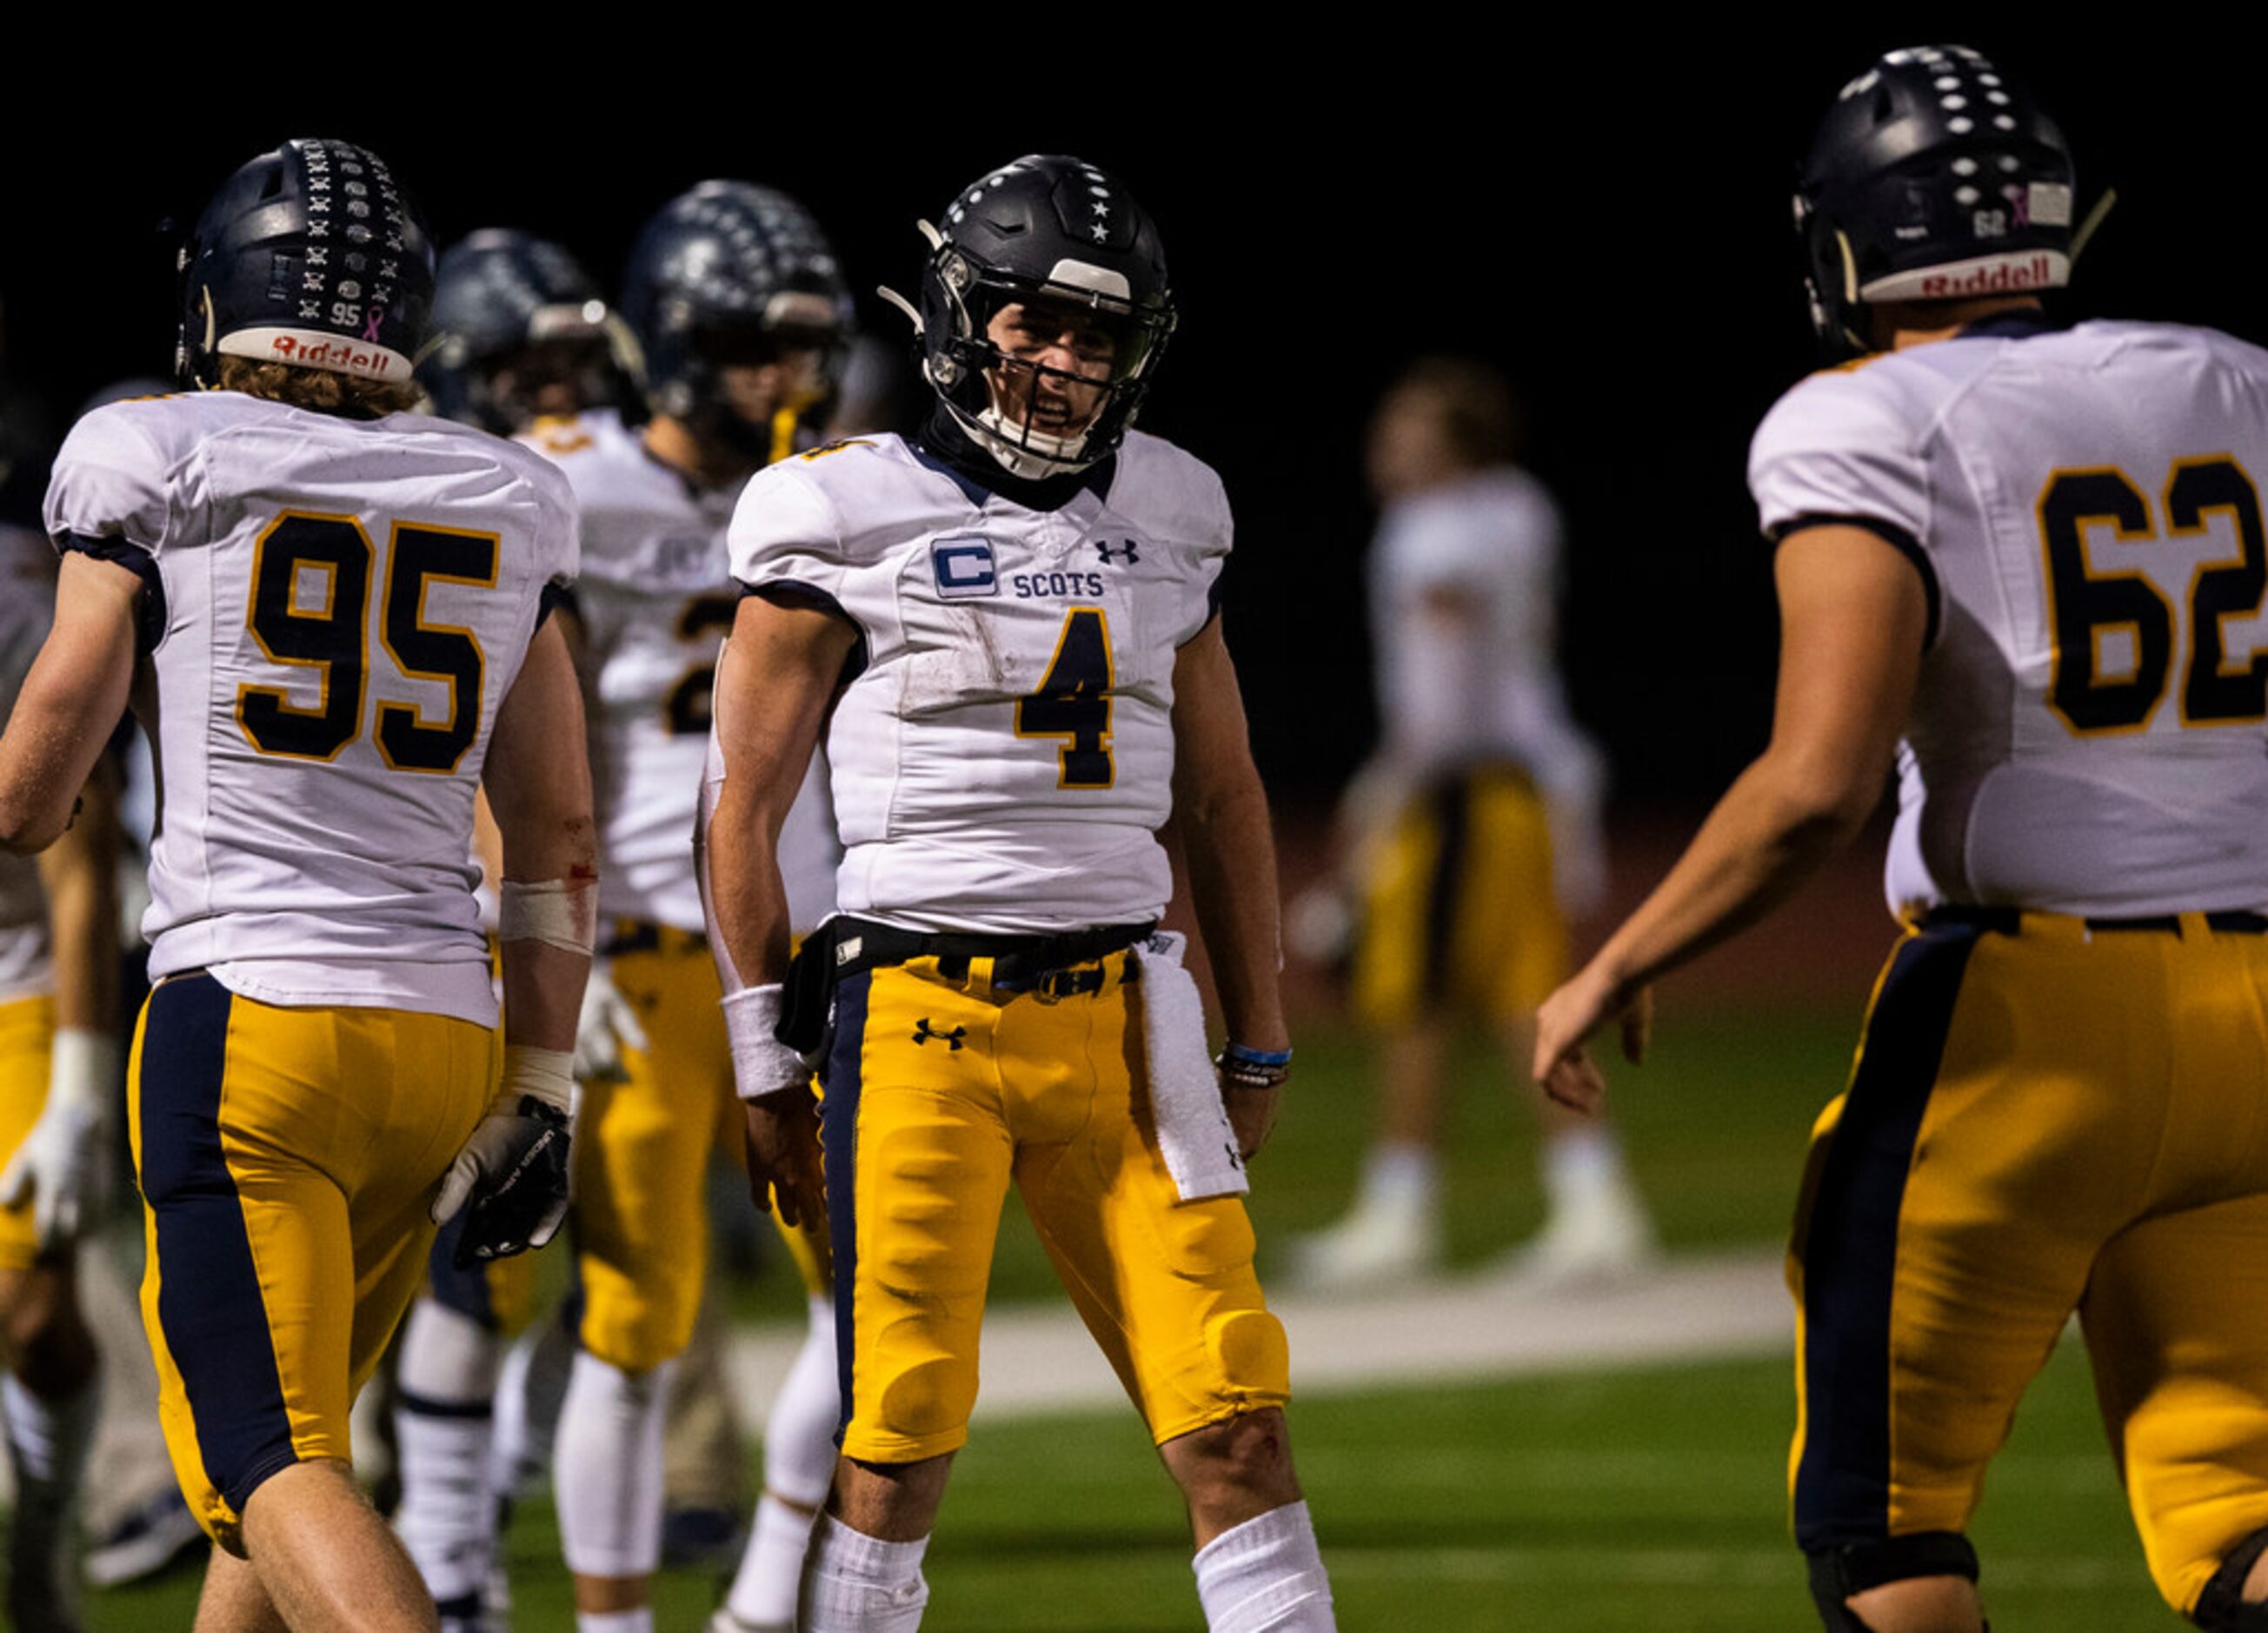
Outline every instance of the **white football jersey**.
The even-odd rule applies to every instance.
[[[1909,552],[1922,568],[1931,600],[1931,634],[1909,727],[1899,751],[1900,806],[1885,883],[1894,911],[1951,901],[2108,916],[2268,907],[2268,552],[2258,484],[2268,474],[2268,353],[2213,331],[2153,324],[2092,321],[2064,332],[2006,321],[1990,332],[1913,348],[1808,378],[1782,398],[1756,432],[1749,472],[1766,534],[1778,538],[1809,521],[1855,521]]]
[[[573,500],[553,467],[511,444],[443,419],[406,414],[363,422],[217,391],[114,403],[80,420],[57,456],[46,521],[59,547],[89,549],[136,569],[146,581],[144,625],[159,619],[140,706],[155,742],[160,801],[145,926],[154,976],[207,966],[232,991],[271,1004],[392,1006],[494,1024],[495,1009],[468,851],[475,794],[498,706],[516,678],[549,587],[574,575]]]
[[[49,629],[54,606],[54,557],[45,540],[34,531],[0,524],[0,721],[4,721]],[[51,990],[49,927],[37,864],[32,858],[0,854],[0,1003]]]
[[[582,555],[575,602],[585,632],[592,764],[601,849],[600,915],[655,921],[696,933],[705,926],[691,849],[709,730],[714,668],[742,593],[730,570],[725,536],[739,490],[701,487],[646,451],[639,433],[607,409],[536,423],[525,440],[566,474],[582,516]],[[796,927],[806,929],[829,912],[836,854],[831,819],[814,779],[792,810],[781,839],[782,861]]]
[[[844,856],[836,887],[841,910],[923,929],[1032,934],[1158,918],[1170,893],[1169,866],[1154,834],[1171,811],[1173,679],[1176,650],[1203,630],[1232,533],[1225,494],[1211,469],[1163,440],[1138,433],[1061,509],[1042,514],[971,484],[892,434],[853,439],[781,462],[751,480],[732,524],[732,573],[747,586],[836,608],[859,630],[858,669],[836,708],[826,742]]]
[[[1491,761],[1516,761],[1534,777],[1550,802],[1561,897],[1572,905],[1589,904],[1604,876],[1599,809],[1604,785],[1603,757],[1571,717],[1557,665],[1557,626],[1563,543],[1559,512],[1542,484],[1525,472],[1506,466],[1476,473],[1398,500],[1383,512],[1368,563],[1372,627],[1385,753],[1418,774]],[[1432,606],[1453,595],[1471,616],[1445,620]]]

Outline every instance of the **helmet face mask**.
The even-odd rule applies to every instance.
[[[954,423],[1012,476],[1031,480],[1084,469],[1114,452],[1142,403],[1176,320],[1155,229],[1138,204],[1103,173],[1072,158],[1033,155],[994,173],[957,197],[942,232],[923,224],[932,242],[917,315],[924,375]]]
[[[2073,257],[2073,166],[2062,133],[2023,89],[1969,47],[1945,46],[1893,50],[1845,87],[1822,122],[1801,174],[1794,204],[1815,329],[1830,357],[1858,356],[1876,345],[1869,306],[1881,302],[1940,301],[2035,292],[2067,283]]]
[[[212,196],[180,252],[181,314],[176,352],[176,372],[187,385],[208,388],[218,383],[218,359],[225,355],[407,384],[425,337],[435,271],[431,239],[422,216],[375,153],[345,142],[297,138],[239,168]]]

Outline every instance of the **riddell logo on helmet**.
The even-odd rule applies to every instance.
[[[334,340],[310,344],[288,335],[276,335],[269,340],[269,351],[277,359],[304,366],[350,373],[368,378],[383,379],[389,377],[395,359],[390,353]]]
[[[1925,274],[1919,281],[1918,292],[1921,299],[1947,299],[1976,294],[2017,292],[2053,286],[2058,281],[2051,256],[2042,253],[2021,262],[2011,262],[1957,273]]]

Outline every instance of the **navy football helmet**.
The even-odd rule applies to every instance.
[[[294,139],[243,166],[213,195],[180,253],[182,307],[175,366],[185,384],[210,388],[217,382],[217,358],[225,354],[407,384],[427,329],[433,287],[433,253],[425,221],[380,159],[364,148],[340,140]]]
[[[452,245],[438,259],[432,307],[433,339],[416,372],[438,412],[502,435],[516,432],[541,413],[570,413],[614,399],[617,388],[615,331],[620,326],[591,278],[563,248],[522,231],[487,228]]]
[[[2022,89],[1980,54],[1964,46],[1893,50],[1845,88],[1822,122],[1803,167],[1795,202],[1815,327],[1830,352],[1847,356],[1873,349],[1864,308],[1873,301],[1951,299],[2064,286],[2074,257],[2073,161],[2060,129]]]
[[[1031,154],[990,174],[958,194],[945,212],[942,228],[922,222],[932,250],[922,277],[919,309],[888,290],[880,292],[912,316],[923,344],[923,372],[955,423],[1012,475],[1030,479],[1082,469],[1109,454],[1118,445],[1147,393],[1177,319],[1155,225],[1122,185],[1092,165],[1068,156]],[[1049,353],[1074,360],[1069,368],[1039,360]],[[1021,323],[1021,335],[1008,334],[1004,323]]]
[[[646,396],[655,412],[687,421],[704,434],[762,457],[780,453],[779,427],[748,423],[723,396],[723,370],[736,366],[760,366],[794,353],[817,354],[818,366],[809,379],[797,382],[782,412],[792,418],[815,405],[831,388],[833,370],[851,324],[851,303],[832,248],[810,213],[785,194],[742,181],[707,181],[667,203],[644,228],[632,250],[622,288],[622,312],[640,348]]]

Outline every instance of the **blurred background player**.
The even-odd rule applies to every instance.
[[[641,351],[651,418],[635,429],[609,410],[540,424],[528,440],[566,473],[582,507],[583,567],[575,602],[602,843],[601,953],[587,993],[578,1057],[583,1069],[574,1232],[583,1303],[580,1341],[561,1416],[553,1469],[561,1532],[583,1633],[642,1633],[660,1544],[663,1417],[674,1362],[688,1343],[703,1292],[708,1241],[703,1178],[718,1140],[737,1150],[741,1135],[730,1056],[690,846],[707,743],[715,661],[739,602],[724,536],[742,484],[754,471],[812,441],[803,426],[823,404],[850,307],[833,253],[809,214],[785,195],[741,181],[714,181],[671,201],[644,227],[630,255],[621,306]],[[777,1627],[789,1622],[809,1526],[831,1475],[836,1407],[822,1237],[787,1231],[809,1293],[814,1334],[773,1414],[766,1444],[766,1485],[747,1563],[718,1626]],[[821,794],[799,806],[799,923],[812,924],[832,905],[833,839]]]
[[[117,1011],[119,980],[115,780],[107,760],[85,787],[79,816],[68,833],[35,861],[0,856],[0,1327],[7,1371],[0,1386],[15,1497],[9,1541],[8,1622],[21,1633],[61,1633],[77,1628],[70,1546],[99,1404],[96,1350],[78,1297],[75,1245],[98,1224],[109,1193],[122,1087]],[[55,553],[37,532],[0,523],[0,719],[4,717],[49,628],[54,602]]]
[[[414,1292],[434,1224],[468,1208],[466,1249],[485,1258],[541,1244],[566,1208],[568,1053],[595,913],[586,765],[558,730],[580,712],[565,644],[545,615],[575,562],[571,498],[548,466],[497,441],[407,412],[431,288],[425,227],[381,160],[351,144],[295,140],[241,166],[211,199],[181,253],[180,372],[200,391],[103,408],[79,423],[57,460],[45,521],[63,558],[55,621],[0,743],[0,833],[12,850],[44,847],[70,823],[72,797],[136,688],[165,787],[148,917],[154,986],[137,1038],[129,1100],[150,1234],[144,1302],[176,1474],[215,1543],[197,1625],[431,1628],[433,1607],[412,1564],[351,1481],[348,1409]],[[498,1088],[497,1008],[468,864],[476,787],[486,775],[504,841],[502,929],[508,1013]]]
[[[1445,1081],[1456,1020],[1470,1017],[1492,1028],[1512,1084],[1526,1084],[1534,1009],[1568,972],[1571,920],[1597,907],[1604,888],[1602,755],[1569,715],[1555,661],[1563,533],[1557,506],[1539,482],[1516,464],[1524,425],[1519,403],[1496,370],[1469,359],[1436,357],[1416,363],[1382,397],[1370,427],[1367,475],[1383,511],[1369,561],[1369,594],[1382,742],[1343,801],[1338,836],[1355,913],[1351,1000],[1359,1020],[1378,1036],[1379,1122],[1352,1210],[1336,1225],[1294,1243],[1290,1263],[1297,1284],[1320,1291],[1381,1284],[1437,1267],[1442,1246],[1440,1152]],[[1546,1223],[1511,1261],[1518,1273],[1547,1285],[1627,1275],[1650,1258],[1653,1235],[1613,1129],[1537,1097]]]
[[[445,1630],[476,1627],[490,1607],[485,1596],[504,1591],[495,1557],[502,1484],[492,1432],[500,1402],[519,1407],[526,1372],[503,1378],[503,1346],[526,1327],[534,1311],[536,1265],[534,1254],[460,1267],[455,1261],[461,1220],[440,1231],[431,1252],[426,1288],[403,1326],[395,1384],[394,1427],[399,1493],[393,1522],[438,1603]],[[438,258],[433,305],[434,337],[418,364],[417,379],[437,412],[503,437],[526,431],[540,416],[568,416],[617,400],[622,390],[621,327],[592,279],[563,248],[523,231],[486,228],[453,245]],[[482,865],[492,885],[496,874],[495,831],[484,822]],[[483,886],[483,919],[494,930],[495,894]],[[539,1406],[537,1415],[547,1428],[556,1417]],[[564,1353],[556,1370],[563,1387]]]

